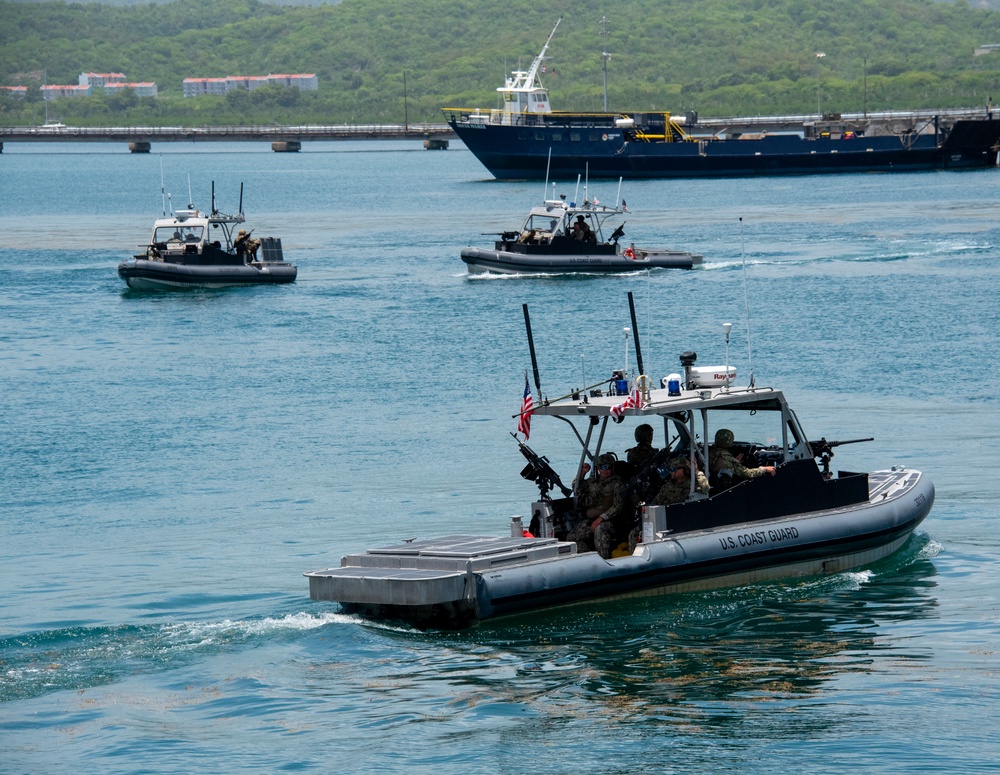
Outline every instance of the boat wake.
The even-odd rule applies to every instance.
[[[8,656],[0,669],[0,703],[31,698],[57,691],[78,690],[114,683],[136,673],[150,673],[181,666],[234,646],[250,644],[312,630],[331,624],[353,622],[353,618],[340,613],[326,612],[314,614],[301,612],[280,617],[210,622],[183,622],[144,626],[77,627],[40,632],[0,639],[0,646]]]

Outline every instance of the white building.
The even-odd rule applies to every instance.
[[[83,97],[90,96],[92,92],[92,86],[88,85],[43,85],[40,87],[42,94],[44,100],[52,100],[64,97]]]
[[[126,76],[122,73],[81,73],[79,77],[79,84],[83,86],[91,86],[100,88],[112,83],[120,83],[126,81]]]
[[[224,95],[232,91],[253,91],[265,85],[274,84],[287,88],[297,88],[301,90],[318,91],[318,77],[314,74],[270,74],[266,76],[231,76],[223,78],[186,78],[183,82],[183,93],[185,97],[201,96],[206,94],[219,95]]]
[[[24,86],[0,86],[0,90],[7,91],[11,96],[26,97],[28,87]]]
[[[104,84],[104,90],[105,94],[110,94],[119,93],[125,89],[132,89],[137,96],[142,97],[157,97],[157,85],[153,82],[116,82]]]

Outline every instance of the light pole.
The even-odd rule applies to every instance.
[[[821,83],[820,76],[819,59],[825,58],[826,54],[823,52],[817,52],[815,56],[817,60],[817,114],[822,117],[820,102],[820,87]]]

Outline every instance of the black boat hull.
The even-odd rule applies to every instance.
[[[141,259],[133,259],[120,264],[117,272],[130,288],[138,290],[170,290],[190,288],[221,288],[238,286],[284,284],[294,282],[297,275],[297,267],[287,263],[261,263],[250,265],[213,265],[183,264]]]

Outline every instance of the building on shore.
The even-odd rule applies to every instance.
[[[303,91],[318,91],[318,77],[314,74],[271,74],[264,76],[234,76],[211,78],[186,78],[183,82],[183,93],[185,97],[192,97],[206,95],[224,95],[234,91],[253,91],[263,86],[274,84],[286,88],[296,88]]]
[[[81,73],[78,80],[80,85],[85,86],[89,85],[93,87],[102,88],[110,84],[120,83],[125,82],[126,76],[122,73]]]
[[[93,86],[89,85],[42,85],[40,88],[42,93],[43,99],[49,101],[60,98],[67,97],[86,97],[91,95]]]
[[[27,96],[27,91],[28,87],[24,86],[0,86],[0,90],[6,91],[9,95],[23,98]]]
[[[155,82],[115,82],[104,85],[104,93],[108,95],[120,93],[126,89],[130,89],[139,97],[157,97],[157,87]]]

